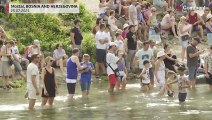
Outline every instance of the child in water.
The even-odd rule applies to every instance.
[[[121,90],[120,89],[120,86],[122,90],[124,90],[126,86],[127,70],[125,65],[125,61],[123,57],[124,56],[124,52],[122,50],[118,50],[117,52],[119,60],[118,63],[117,63],[120,75],[120,78],[119,76],[118,81],[116,87],[117,91]]]
[[[187,96],[187,93],[186,88],[189,88],[190,86],[188,78],[185,74],[185,69],[186,71],[185,67],[181,66],[178,68],[179,75],[178,76],[178,81],[179,91],[178,98],[180,103],[185,101]]]
[[[150,62],[146,60],[143,62],[144,67],[140,75],[139,76],[141,80],[141,89],[145,92],[146,92],[152,89],[152,87],[150,83],[150,73],[149,75]]]

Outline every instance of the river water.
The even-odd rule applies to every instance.
[[[112,96],[109,96],[107,92],[107,82],[96,82],[91,85],[91,93],[88,100],[81,99],[81,93],[79,84],[77,85],[77,89],[74,101],[67,100],[67,91],[65,83],[61,84],[59,87],[59,93],[55,100],[55,104],[52,109],[44,108],[40,108],[41,99],[39,98],[36,104],[36,110],[32,111],[27,110],[27,106],[28,101],[24,97],[25,89],[12,89],[8,91],[0,89],[0,120],[62,120],[132,120],[136,119],[141,120],[212,120],[212,91],[209,91],[207,85],[197,85],[196,90],[188,90],[188,96],[185,104],[179,104],[177,97],[177,89],[175,89],[175,94],[174,98],[168,98],[167,96],[161,97],[157,97],[157,88],[149,93],[144,93],[140,91],[140,86],[138,81],[132,81],[127,85],[127,89]]]

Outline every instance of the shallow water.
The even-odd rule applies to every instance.
[[[198,85],[196,90],[188,90],[188,95],[186,103],[180,105],[177,98],[177,90],[175,90],[175,98],[168,98],[167,96],[161,97],[157,97],[157,89],[151,92],[147,93],[143,93],[139,90],[139,86],[138,82],[132,82],[127,85],[127,89],[125,91],[117,93],[113,96],[109,96],[107,92],[107,85],[106,81],[101,83],[93,83],[91,87],[91,93],[88,100],[81,100],[81,93],[79,84],[77,85],[77,89],[74,101],[67,101],[67,92],[65,84],[58,86],[60,87],[59,94],[55,99],[55,103],[54,108],[50,109],[41,109],[40,105],[41,99],[39,98],[36,104],[36,111],[27,111],[27,105],[28,101],[24,97],[25,89],[14,89],[7,91],[0,90],[0,119],[3,120],[5,119],[10,120],[45,120],[49,119],[56,120],[73,120],[77,119],[82,120],[130,120],[134,119],[145,120],[211,120],[212,114],[212,91],[209,91],[207,85]]]

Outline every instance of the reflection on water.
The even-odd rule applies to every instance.
[[[23,97],[25,90],[19,89],[14,89],[6,92],[0,89],[0,119],[15,120],[50,120],[73,120],[77,119],[82,120],[130,120],[134,119],[145,120],[205,120],[211,120],[212,110],[212,92],[207,90],[207,85],[198,85],[196,90],[188,90],[188,98],[185,103],[179,103],[177,97],[177,88],[175,91],[175,95],[173,98],[169,98],[166,96],[162,97],[158,97],[157,88],[149,93],[142,93],[140,90],[140,84],[134,83],[127,85],[127,90],[119,92],[114,95],[108,95],[107,90],[107,83],[101,82],[103,83],[93,83],[91,88],[91,94],[89,95],[89,99],[82,99],[79,84],[77,87],[77,92],[73,101],[67,100],[67,91],[65,85],[60,85],[59,95],[55,99],[55,104],[53,108],[47,108],[49,107],[42,108],[40,107],[41,99],[38,99],[36,105],[36,110],[30,111],[27,110],[28,105],[28,101]]]

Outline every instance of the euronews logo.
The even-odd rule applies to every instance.
[[[204,7],[195,7],[183,6],[182,9],[185,10],[204,10],[205,9],[205,5]]]

